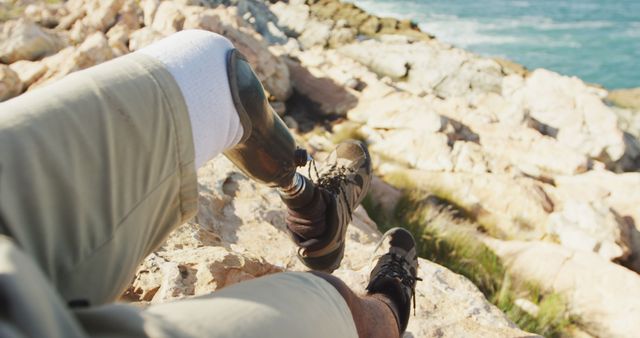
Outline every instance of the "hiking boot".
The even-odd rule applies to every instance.
[[[356,141],[348,141],[338,145],[334,151],[330,154],[322,167],[317,170],[314,163],[311,164],[309,176],[313,176],[312,169],[316,169],[316,177],[314,195],[310,203],[304,206],[296,207],[288,204],[287,224],[294,242],[299,245],[298,256],[303,263],[311,269],[330,273],[339,267],[344,254],[347,227],[352,217],[352,212],[360,203],[368,191],[370,185],[372,173],[370,156],[366,147],[363,143]]]
[[[390,307],[396,318],[400,334],[406,330],[410,314],[412,299],[415,312],[415,286],[417,281],[422,279],[417,277],[417,271],[418,263],[415,240],[409,231],[403,228],[396,227],[391,229],[384,234],[374,252],[374,258],[377,262],[370,275],[370,281],[366,288],[369,294],[385,294],[395,305]]]

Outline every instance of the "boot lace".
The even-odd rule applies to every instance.
[[[413,303],[414,316],[416,311],[415,286],[418,281],[422,281],[422,279],[412,274],[404,267],[407,263],[405,258],[395,253],[388,253],[388,258],[381,264],[379,272],[380,276],[399,280],[401,284],[408,288],[411,292],[411,296]]]
[[[340,166],[336,163],[334,163],[330,166],[328,171],[322,176],[319,175],[315,162],[312,158],[309,168],[308,177],[314,181],[314,183],[337,195],[341,194],[351,212],[353,209],[346,194],[344,182],[355,184],[356,182],[349,178],[349,175],[355,172],[355,170],[351,168]],[[315,172],[316,179],[313,180],[312,171],[312,167]]]

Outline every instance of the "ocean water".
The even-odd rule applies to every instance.
[[[375,0],[351,1],[371,13],[382,16],[411,19],[418,23],[421,29],[436,36],[440,40],[482,55],[503,57],[525,65],[528,69],[545,68],[567,75],[577,76],[588,82],[600,84],[610,89],[640,87],[640,0],[425,0],[403,1]]]

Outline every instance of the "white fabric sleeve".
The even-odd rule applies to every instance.
[[[239,142],[243,134],[243,129],[233,103],[227,75],[226,57],[228,51],[234,47],[229,40],[218,34],[202,30],[184,30],[136,51],[154,58],[166,65],[167,69],[177,82],[186,103],[191,123],[195,153],[195,164],[198,169],[208,161]]]

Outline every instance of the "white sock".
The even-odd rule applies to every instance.
[[[233,103],[228,81],[226,63],[227,52],[234,47],[229,40],[218,34],[202,30],[186,30],[173,34],[136,52],[153,57],[164,64],[177,83],[182,93],[187,106],[191,124],[195,149],[195,164],[198,169],[208,161],[239,142],[243,134],[243,129]]]

